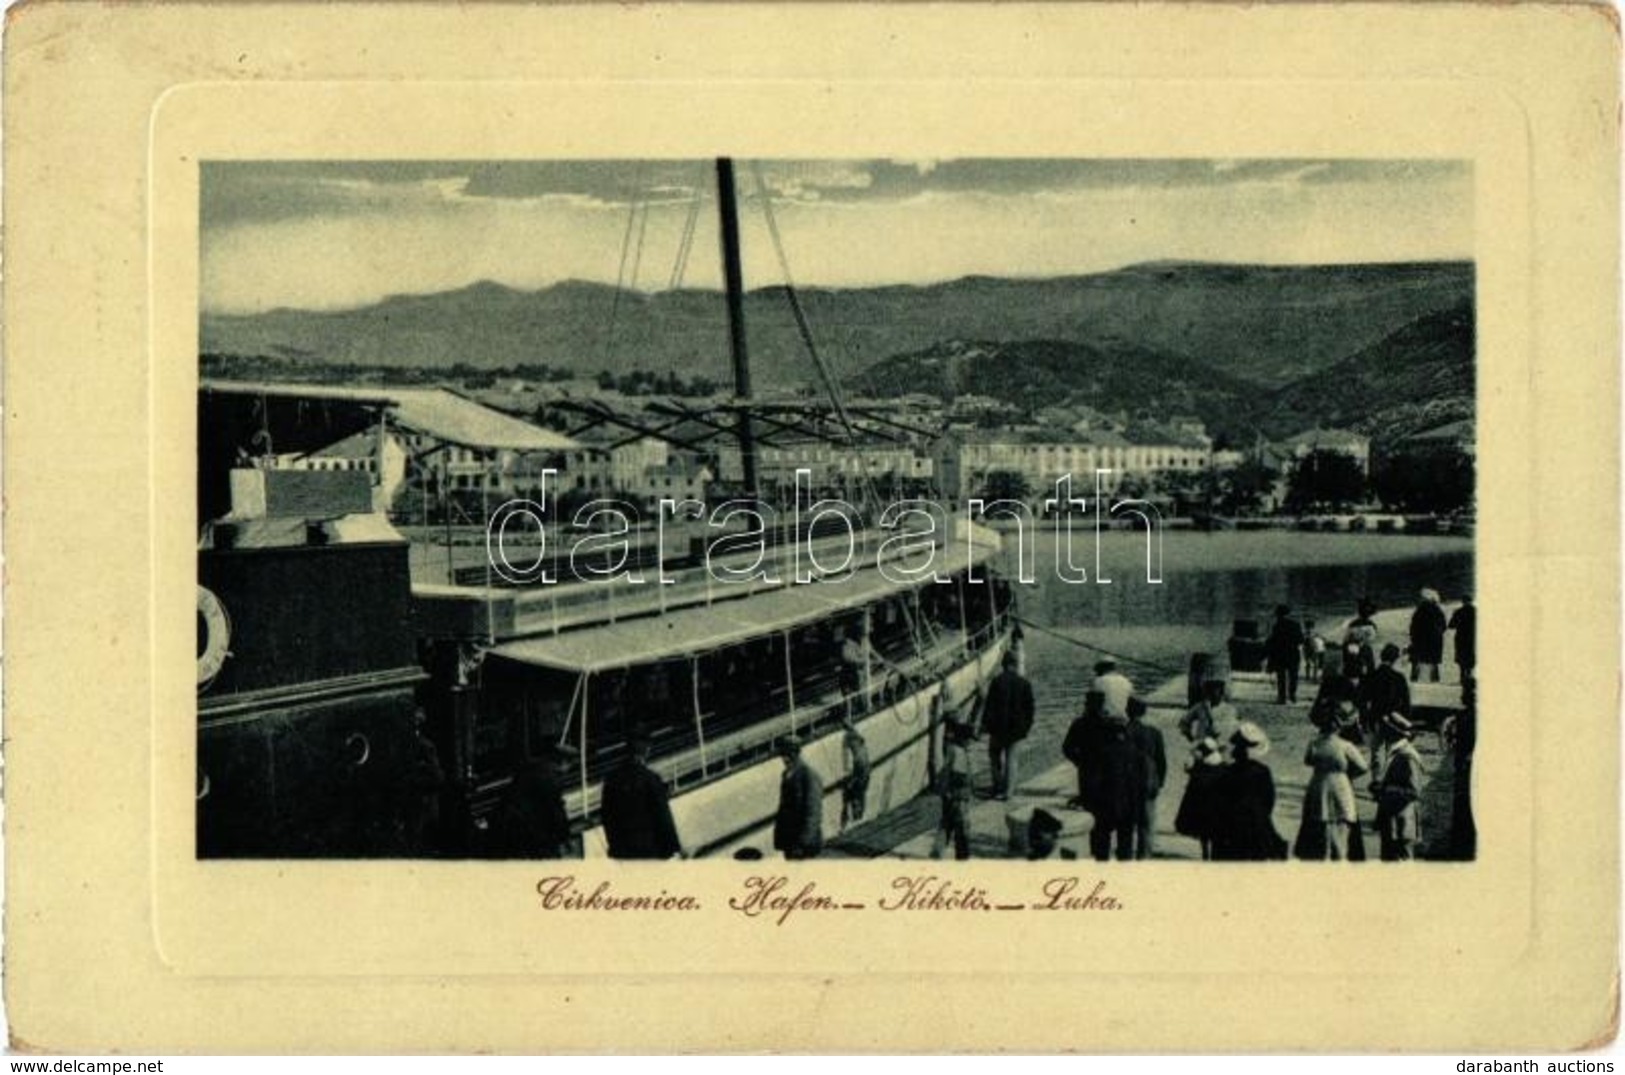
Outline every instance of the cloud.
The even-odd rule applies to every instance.
[[[912,283],[971,274],[1012,276],[1093,272],[1133,262],[1171,258],[1278,263],[1423,259],[1472,255],[1472,165],[1450,160],[964,159],[740,162],[737,172],[748,281],[776,281],[779,272],[760,212],[753,210],[758,175],[783,211],[776,216],[796,280],[805,285]],[[715,210],[708,206],[695,218],[699,232],[684,239],[694,197],[714,198],[715,161],[352,162],[205,162],[202,172],[204,303],[209,309],[358,304],[390,293],[446,289],[484,278],[530,288],[569,278],[615,280],[629,207],[636,200],[652,209],[641,228],[641,287],[663,287],[682,251],[693,249],[685,280],[701,287],[715,284]]]

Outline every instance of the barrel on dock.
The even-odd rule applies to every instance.
[[[1060,822],[1061,828],[1056,842],[1063,857],[1089,858],[1088,836],[1093,827],[1093,814],[1068,805],[1064,799],[1030,801],[1008,811],[1005,816],[1009,836],[1008,847],[1012,857],[1026,858],[1029,850],[1028,836],[1035,811],[1042,809]]]

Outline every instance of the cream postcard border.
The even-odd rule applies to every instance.
[[[1591,156],[1611,135],[1560,131],[1531,82],[1429,70],[1397,9],[963,9],[889,13],[906,41],[979,40],[991,58],[1033,57],[1034,77],[1008,78],[989,63],[955,73],[921,50],[881,67],[874,26],[846,8],[759,9],[513,10],[552,67],[505,52],[510,8],[468,13],[449,38],[445,11],[402,7],[327,16],[296,7],[302,26],[170,8],[33,38],[31,22],[78,18],[49,5],[13,22],[8,69],[7,303],[8,785],[8,990],[19,1035],[41,1027],[46,1045],[137,1048],[144,1041],[250,1048],[796,1047],[981,1048],[1467,1047],[1475,1043],[1575,1045],[1607,1024],[1616,931],[1615,550],[1586,531],[1617,526],[1615,416],[1596,405],[1614,392],[1612,298],[1553,263],[1554,198],[1603,227],[1615,219]],[[198,862],[191,856],[196,700],[190,674],[197,303],[197,162],[206,159],[704,157],[986,156],[1459,158],[1473,162],[1479,333],[1480,524],[1476,565],[1484,621],[1483,720],[1476,770],[1479,861],[1406,870],[1079,864],[1064,873],[1108,880],[1125,911],[991,915],[869,912],[793,919],[782,928],[726,909],[750,870],[731,862],[644,867],[572,863],[569,871],[628,890],[693,892],[706,908],[692,915],[543,912],[533,890],[550,863]],[[131,68],[143,35],[168,27],[180,57],[169,85],[145,85],[150,142],[106,168],[80,133],[95,130],[62,78],[97,45]],[[1306,42],[1341,31],[1399,57],[1404,77],[1364,77],[1368,56],[1310,72],[1254,54],[1250,65],[1199,39],[1209,25],[1240,41]],[[1576,63],[1600,34],[1552,9],[1530,9],[1526,27],[1466,9],[1427,24]],[[238,81],[212,43],[238,35],[244,50],[309,38],[321,25],[354,45],[372,30],[389,53],[371,65],[269,63],[257,82]],[[100,575],[61,564],[105,518],[51,483],[106,481],[139,489]],[[915,864],[820,862],[776,871],[871,901]],[[766,67],[684,43],[746,24],[797,39]],[[928,869],[1015,896],[1036,894],[1038,866],[983,862]],[[118,976],[51,977],[73,954],[121,960]],[[88,260],[98,224],[138,242],[122,260]],[[426,1012],[451,1002],[455,1023],[366,1014],[369,1000]],[[1167,1012],[1226,1008],[1239,989],[1252,1017],[1190,1023]],[[1060,54],[1066,41],[1097,60],[1122,41],[1133,77]],[[97,192],[133,183],[148,197],[97,217]],[[454,57],[407,82],[393,65],[439,47]],[[597,34],[618,29],[640,63],[607,55]],[[43,420],[48,391],[75,383],[83,396],[58,400],[59,424]],[[144,307],[140,333],[108,307]],[[18,209],[51,213],[58,242]],[[650,61],[636,46],[665,41],[676,50]],[[244,1026],[220,1021],[244,1005],[259,1013]],[[40,126],[54,106],[79,123]],[[1036,1002],[1049,1018],[1014,1020]],[[1402,947],[1403,971],[1381,954]]]

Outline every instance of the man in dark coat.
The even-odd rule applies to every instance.
[[[1431,589],[1423,589],[1410,623],[1410,641],[1411,681],[1419,681],[1425,667],[1432,682],[1440,682],[1439,666],[1442,660],[1444,636],[1448,626],[1438,593]]]
[[[646,736],[636,735],[630,740],[627,760],[605,778],[602,796],[602,822],[608,845],[608,855],[615,859],[670,859],[680,854],[681,849],[669,803],[666,784],[647,764],[652,743]]]
[[[524,760],[504,796],[498,817],[500,857],[527,859],[557,859],[571,856],[574,851],[574,838],[558,778],[558,769],[576,754],[572,749],[560,747],[546,756]]]
[[[1380,666],[1360,684],[1358,700],[1365,730],[1368,734],[1374,733],[1382,718],[1392,712],[1408,718],[1411,714],[1411,703],[1409,687],[1404,675],[1394,667],[1400,655],[1399,647],[1391,643],[1382,648]]]
[[[1105,729],[1104,719],[1096,712],[1090,710],[1097,708],[1086,703],[1085,711],[1073,720],[1063,740],[1062,755],[1076,767],[1078,782],[1078,795],[1072,800],[1073,804],[1087,809],[1088,780],[1087,773],[1089,761],[1096,753]]]
[[[1115,857],[1121,861],[1134,858],[1135,828],[1143,813],[1148,782],[1148,763],[1146,757],[1129,733],[1129,720],[1113,716],[1101,718],[1093,749],[1084,755],[1080,773],[1084,803],[1094,816],[1094,825],[1090,833],[1091,854],[1096,861],[1105,861],[1111,857],[1115,837]]]
[[[1002,671],[988,686],[982,717],[982,729],[988,735],[993,791],[998,798],[1007,799],[1015,779],[1015,748],[1030,732],[1034,722],[1035,706],[1033,690],[1029,681],[1019,674],[1017,669],[1019,658],[1012,650],[1004,654]]]
[[[1358,702],[1362,731],[1367,742],[1371,744],[1371,787],[1376,788],[1383,766],[1384,749],[1388,740],[1379,732],[1384,719],[1392,713],[1408,719],[1412,713],[1409,686],[1405,677],[1395,666],[1401,652],[1396,644],[1388,643],[1381,650],[1381,663],[1359,686]]]
[[[1447,627],[1455,631],[1454,648],[1455,661],[1460,670],[1463,683],[1471,676],[1476,664],[1476,610],[1471,595],[1465,595],[1460,606],[1451,617]]]
[[[1295,703],[1301,656],[1304,644],[1304,636],[1301,624],[1291,616],[1290,607],[1278,604],[1275,609],[1275,622],[1266,643],[1266,651],[1270,667],[1274,672],[1277,686],[1278,704]]]
[[[1144,758],[1145,794],[1134,827],[1134,858],[1147,860],[1154,853],[1157,799],[1167,776],[1167,764],[1164,738],[1160,730],[1144,721],[1147,707],[1144,701],[1136,697],[1129,701],[1129,736]]]
[[[774,847],[791,860],[816,858],[822,851],[822,815],[824,788],[822,779],[801,757],[802,744],[799,738],[791,735],[780,745],[780,754],[784,762],[784,770],[781,778],[780,799],[774,827]]]

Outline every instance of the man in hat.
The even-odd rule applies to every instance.
[[[1411,681],[1418,681],[1426,667],[1431,682],[1440,682],[1440,664],[1442,660],[1444,636],[1447,629],[1447,620],[1441,607],[1439,594],[1431,588],[1423,588],[1410,622]]]
[[[1145,791],[1134,825],[1134,858],[1149,859],[1154,852],[1157,800],[1167,775],[1167,764],[1164,738],[1161,731],[1144,720],[1147,710],[1146,702],[1137,697],[1131,697],[1128,706],[1128,730],[1130,738],[1142,755]]]
[[[1476,609],[1471,595],[1463,595],[1461,606],[1452,614],[1448,627],[1455,632],[1454,655],[1464,683],[1472,676],[1476,663]]]
[[[1105,657],[1094,665],[1095,676],[1090,689],[1091,701],[1095,701],[1098,706],[1099,715],[1126,720],[1128,702],[1135,688],[1129,678],[1118,671],[1116,660]]]
[[[666,860],[678,856],[681,851],[665,782],[647,765],[652,744],[647,734],[637,732],[629,739],[626,760],[605,778],[602,796],[602,820],[610,858]]]
[[[1405,717],[1391,713],[1383,718],[1381,732],[1388,745],[1387,756],[1377,788],[1378,807],[1376,821],[1380,839],[1381,857],[1384,861],[1407,861],[1413,859],[1419,838],[1419,802],[1423,771],[1421,759],[1411,740],[1413,725]]]
[[[1114,855],[1118,860],[1129,860],[1135,857],[1135,830],[1143,814],[1149,781],[1147,758],[1129,733],[1129,721],[1126,713],[1122,716],[1102,716],[1079,765],[1081,794],[1085,806],[1095,816],[1090,835],[1091,854],[1096,861],[1105,861]]]
[[[1275,607],[1275,621],[1266,642],[1266,656],[1276,679],[1278,704],[1295,704],[1301,654],[1304,643],[1303,627],[1291,616],[1290,606],[1282,604]]]
[[[822,818],[824,787],[821,776],[801,758],[802,742],[799,737],[792,735],[781,741],[779,752],[784,764],[781,780],[779,805],[774,828],[774,847],[791,860],[815,858],[823,851]]]
[[[502,857],[528,859],[556,859],[575,856],[575,840],[561,791],[560,769],[580,755],[573,748],[560,744],[550,744],[542,755],[524,758],[503,798],[497,820],[497,843]]]
[[[1385,741],[1379,730],[1379,725],[1385,716],[1392,713],[1409,719],[1412,710],[1409,686],[1404,675],[1397,670],[1396,664],[1401,652],[1397,645],[1388,642],[1381,650],[1379,666],[1359,684],[1357,701],[1360,711],[1362,729],[1373,744],[1372,771],[1373,786],[1378,781],[1381,770],[1380,752]]]
[[[982,728],[988,736],[993,792],[998,798],[1007,799],[1015,780],[1015,758],[1017,746],[1030,732],[1034,722],[1035,702],[1031,683],[1018,672],[1019,656],[1012,650],[1007,650],[1003,658],[1002,671],[989,685],[982,714]]]

